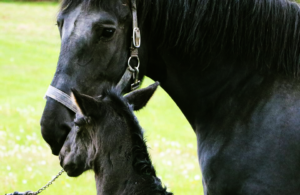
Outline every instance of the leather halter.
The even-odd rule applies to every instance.
[[[137,13],[136,4],[136,0],[131,0],[131,7],[133,23],[133,30],[131,46],[130,51],[131,52],[130,56],[128,60],[128,67],[127,67],[125,72],[116,87],[122,91],[125,88],[132,78],[134,79],[134,83],[131,84],[131,89],[132,91],[136,89],[140,86],[139,76],[139,72],[140,60],[138,56],[138,48],[140,47],[141,43],[141,35],[140,31],[138,27]],[[131,66],[131,60],[135,58],[137,61],[137,66]]]
[[[132,79],[135,80],[131,84],[131,91],[135,90],[140,87],[139,75],[139,71],[140,61],[138,55],[138,48],[140,47],[141,43],[141,35],[140,31],[138,27],[137,14],[136,4],[136,0],[131,0],[131,7],[133,22],[133,30],[131,46],[130,51],[130,56],[128,60],[128,65],[123,75],[120,80],[116,86],[118,90],[123,91],[126,86],[130,83]],[[71,96],[56,88],[50,85],[45,95],[45,100],[47,96],[59,102],[71,110],[76,113],[80,112],[77,107],[73,102]],[[132,59],[136,59],[137,61],[137,66],[132,66],[131,63]]]

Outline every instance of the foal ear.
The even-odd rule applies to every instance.
[[[76,105],[77,108],[79,112],[80,113],[85,116],[88,116],[91,112],[92,110],[96,108],[96,100],[92,97],[79,93],[77,90],[72,88],[71,91],[72,91],[72,95],[71,95],[74,105]]]
[[[135,110],[139,110],[145,106],[156,90],[159,85],[159,82],[155,82],[155,83],[145,88],[141,89],[139,89],[130,93],[123,97],[128,101],[129,104],[133,105],[133,109]]]

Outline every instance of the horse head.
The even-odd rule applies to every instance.
[[[88,1],[84,2],[67,0],[62,2],[62,6],[57,18],[57,23],[61,38],[61,50],[56,71],[52,81],[51,86],[67,94],[71,94],[71,88],[75,88],[81,92],[88,95],[93,96],[97,94],[101,94],[104,88],[117,85],[124,76],[124,72],[126,72],[128,60],[130,58],[130,48],[132,48],[132,15],[130,5],[127,1],[122,0],[98,1]],[[58,102],[47,96],[47,102],[41,120],[41,131],[44,139],[50,146],[54,155],[58,154],[68,134],[72,127],[75,113],[68,109]],[[127,92],[130,85],[122,83],[122,89]],[[137,60],[129,60],[134,64]]]
[[[141,129],[133,113],[133,110],[138,110],[145,106],[157,88],[158,82],[146,88],[135,91],[130,93],[123,98],[115,89],[106,90],[103,95],[96,98],[81,94],[73,89],[74,99],[80,111],[76,116],[72,129],[68,135],[59,155],[60,159],[61,165],[69,176],[78,176],[87,170],[92,169],[96,172],[99,170],[111,170],[113,163],[115,171],[122,167],[124,172],[128,163],[128,169],[132,169],[132,151],[135,145],[139,145],[140,149],[142,144],[145,149],[144,153],[148,155],[146,146],[142,139],[134,139],[135,135],[139,138],[143,137]]]

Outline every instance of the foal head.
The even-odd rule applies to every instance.
[[[133,110],[138,110],[145,106],[148,101],[153,94],[159,84],[156,83],[146,88],[135,91],[123,97],[113,89],[107,91],[101,96],[95,98],[81,94],[73,89],[74,98],[82,114],[77,114],[74,121],[74,125],[67,138],[60,152],[60,159],[61,165],[65,170],[69,176],[78,176],[87,170],[92,169],[96,172],[103,174],[108,169],[120,169],[120,171],[125,171],[124,163],[131,164],[135,163],[132,156],[136,140],[135,136],[142,138],[142,133],[139,125],[133,114]],[[151,172],[151,168],[143,171]]]

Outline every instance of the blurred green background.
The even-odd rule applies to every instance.
[[[50,149],[41,137],[39,122],[45,103],[43,98],[47,88],[51,81],[54,74],[59,53],[60,41],[56,24],[56,16],[58,9],[58,2],[17,2],[7,1],[0,3],[0,194],[10,193],[16,191],[37,190],[48,182],[61,168],[57,157],[52,155]],[[189,195],[202,194],[202,188],[201,175],[196,153],[196,137],[189,124],[176,106],[164,91],[160,88],[145,109],[136,114],[141,124],[146,131],[146,138],[153,161],[159,175],[166,186],[176,194]],[[60,178],[42,194],[48,195],[53,194],[96,194],[93,172],[88,172],[77,178],[70,178],[65,174]],[[143,84],[145,86],[153,82],[146,78]]]
[[[61,169],[59,164],[58,157],[52,155],[50,149],[41,137],[39,122],[45,103],[43,99],[46,90],[52,79],[55,70],[59,52],[60,42],[58,31],[55,24],[58,7],[58,2],[17,2],[6,0],[8,1],[0,1],[0,194],[9,193],[15,191],[37,190],[48,182]],[[164,91],[160,88],[146,108],[138,112],[137,116],[142,126],[146,131],[147,144],[159,176],[172,192],[183,195],[203,195],[202,188],[201,175],[196,153],[196,138],[193,131],[180,111]],[[93,172],[88,172],[77,178],[70,178],[65,174],[42,194],[63,194],[70,193],[75,195],[90,194],[96,194]],[[153,82],[147,77],[142,86],[146,86]]]

